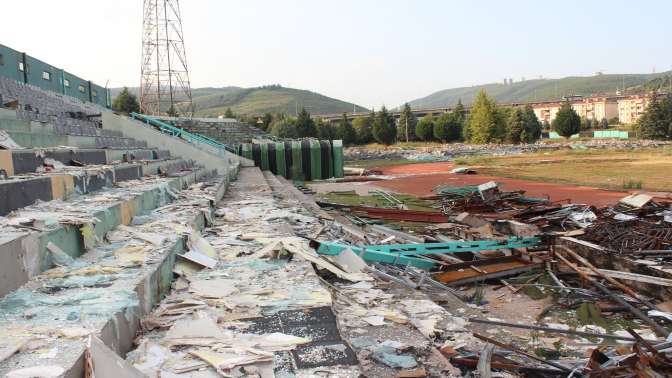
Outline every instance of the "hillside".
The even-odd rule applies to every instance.
[[[294,114],[297,108],[305,107],[312,114],[329,114],[345,112],[352,112],[355,107],[358,112],[368,110],[360,106],[356,106],[351,103],[332,98],[310,91],[283,87],[275,85],[255,88],[225,87],[221,88],[202,88],[192,89],[192,96],[196,111],[196,116],[203,117],[217,116],[223,114],[230,107],[235,114],[259,115],[267,112],[276,113]],[[121,88],[115,88],[111,90],[113,98],[120,92]],[[138,88],[129,88],[132,92],[137,94]]]
[[[614,94],[617,89],[622,89],[624,84],[628,90],[639,88],[645,83],[649,81],[671,73],[671,72],[652,74],[598,75],[587,77],[568,77],[560,79],[538,79],[515,82],[509,85],[501,84],[488,84],[442,90],[409,102],[412,107],[419,108],[443,107],[453,105],[460,100],[465,104],[470,104],[478,92],[483,89],[500,103],[507,103],[541,101],[557,99],[567,95],[581,95],[585,96],[603,94]]]

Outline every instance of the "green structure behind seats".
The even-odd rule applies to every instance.
[[[239,155],[254,161],[256,166],[265,171],[270,171],[291,180],[304,181],[318,180],[343,177],[343,148],[342,141],[338,140],[331,141],[325,140],[305,139],[298,141],[273,142],[275,141],[248,143],[244,143],[235,147],[235,152]]]

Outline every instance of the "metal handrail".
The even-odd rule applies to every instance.
[[[234,150],[229,146],[213,139],[199,134],[189,132],[153,117],[143,114],[133,112],[130,114],[132,119],[143,121],[148,124],[158,127],[161,132],[195,143],[201,143],[215,148],[221,156],[225,150],[227,151],[234,152]]]

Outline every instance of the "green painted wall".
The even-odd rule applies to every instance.
[[[23,53],[0,44],[0,76],[33,85],[45,90],[67,95],[85,101],[90,101],[104,107],[111,107],[111,101],[108,90],[100,86],[79,77],[26,54],[26,81],[22,72],[19,69],[19,63],[23,61]],[[48,80],[43,77],[44,71],[50,75]],[[79,90],[79,85],[83,86],[84,92]],[[66,84],[66,80],[69,81],[69,88]],[[96,96],[92,96],[95,92]]]
[[[2,55],[2,58],[0,62],[0,76],[8,78],[19,81],[23,81],[23,77],[21,72],[19,71],[19,67],[18,63],[22,60],[22,54],[19,52],[10,48],[0,44],[0,55]]]

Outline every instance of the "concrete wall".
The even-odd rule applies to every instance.
[[[253,162],[248,159],[243,158],[229,152],[225,152],[224,156],[219,156],[204,149],[205,146],[192,144],[178,138],[162,133],[150,126],[138,121],[111,113],[104,112],[102,116],[103,120],[103,129],[114,130],[122,132],[127,137],[147,141],[149,147],[170,151],[172,156],[177,156],[186,159],[192,159],[210,169],[216,169],[220,174],[229,176],[230,172],[236,170],[238,165],[245,166],[254,166]]]

